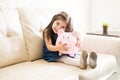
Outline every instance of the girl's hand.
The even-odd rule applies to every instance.
[[[77,41],[76,45],[79,49],[80,45],[80,43],[81,42]]]
[[[67,51],[68,50],[67,43],[62,43],[64,44],[59,43],[61,44],[57,45],[58,49],[58,51]]]
[[[76,46],[79,48],[80,46],[80,38],[77,38]]]

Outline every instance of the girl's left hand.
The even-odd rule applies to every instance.
[[[80,38],[77,38],[76,46],[79,48],[80,46]]]

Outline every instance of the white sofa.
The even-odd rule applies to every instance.
[[[97,66],[94,70],[88,67],[87,70],[81,70],[80,68],[62,63],[58,62],[47,62],[41,58],[43,53],[42,50],[42,32],[41,34],[42,29],[41,27],[43,26],[41,17],[46,17],[46,16],[45,14],[44,16],[42,11],[47,11],[37,8],[0,8],[0,80],[107,80],[112,74],[117,73],[118,69],[117,63],[120,63],[120,58],[119,60],[120,53],[119,49],[120,45],[120,39],[116,38],[99,36],[86,35],[82,36],[82,39],[81,46],[80,50],[87,50],[88,52],[93,51],[97,52],[98,55]]]

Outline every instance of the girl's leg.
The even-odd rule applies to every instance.
[[[79,68],[80,62],[80,54],[77,54],[73,57],[72,57],[65,55],[63,56],[59,59],[58,60],[59,62],[63,62],[63,63],[75,66],[78,66]]]
[[[86,51],[84,51],[81,53],[76,54],[73,58],[68,56],[63,56],[57,61],[63,62],[63,63],[71,65],[80,67],[82,69],[86,69],[87,67],[87,57],[88,55]]]

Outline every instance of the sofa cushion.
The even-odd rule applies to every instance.
[[[62,63],[57,63],[59,62],[55,63],[53,62],[49,63],[41,59],[42,60],[38,60],[34,62],[26,62],[18,64],[8,67],[7,67],[0,69],[0,80],[79,80],[78,74],[76,70],[75,71],[76,67],[66,65]]]
[[[118,68],[117,62],[115,56],[113,55],[103,54],[101,53],[97,53],[98,56],[97,61],[97,67],[94,69],[92,69],[88,66],[87,70],[83,70],[79,71],[80,79],[83,80],[107,80],[113,73],[117,72]],[[89,56],[88,59],[89,61]]]
[[[25,61],[27,60],[26,48],[25,47],[23,36],[21,29],[21,25],[20,25],[18,13],[16,9],[10,8],[0,8],[0,22],[1,20],[0,25],[1,25],[0,28],[0,67],[6,66],[12,64]]]
[[[40,24],[41,26],[40,22],[40,18],[39,13],[40,13],[38,9],[24,8],[26,9],[22,8],[18,8],[19,13],[20,17],[20,21],[22,26],[23,31],[26,45],[28,56],[29,54],[29,60],[32,61],[30,60],[35,60],[41,58],[42,58],[42,52],[43,54],[42,50],[43,52],[42,47],[42,33],[38,30],[40,30]]]
[[[98,59],[97,64],[98,64],[96,68],[94,69],[92,69],[88,67],[87,70],[81,70],[80,68],[73,66],[68,65],[58,62],[46,62],[46,61],[42,59],[31,62],[27,62],[21,63],[11,66],[3,68],[0,69],[0,78],[1,78],[0,80],[80,80],[78,79],[83,80],[105,80],[109,77],[115,72],[116,72],[117,68],[117,66],[115,56],[111,55],[102,54],[98,53]]]
[[[7,34],[7,30],[5,24],[4,18],[1,10],[0,11],[0,33],[6,36]]]
[[[40,8],[26,7],[23,8],[23,7],[19,8],[18,9],[20,17],[21,24],[23,29],[25,39],[27,48],[27,52],[28,52],[30,59],[29,57],[30,62],[31,60],[35,60],[41,58],[42,58],[42,52],[43,54],[42,50],[43,52],[42,47],[42,35],[41,35],[43,30],[49,23],[52,17],[58,10],[49,8],[49,9],[44,8]]]

